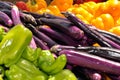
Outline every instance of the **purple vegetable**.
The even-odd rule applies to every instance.
[[[11,13],[12,18],[14,25],[21,24],[22,24],[21,19],[20,21],[20,16],[18,8],[16,6],[12,6]]]
[[[72,70],[73,69],[73,65],[69,64],[67,64],[66,67],[67,69]]]
[[[96,29],[95,30],[107,38],[115,42],[120,45],[120,36],[117,35],[113,33],[107,31]]]
[[[102,80],[102,75],[98,72],[94,70],[84,68],[83,71],[84,71],[84,75],[85,73],[87,77],[88,76],[90,80]]]
[[[5,13],[6,14],[11,18],[11,10],[5,9],[1,9],[0,11]]]
[[[0,11],[0,20],[1,20],[6,24],[4,25],[11,26],[12,26],[13,23],[9,16],[3,12]]]
[[[59,55],[64,54],[66,55],[68,63],[74,64],[80,66],[89,68],[104,72],[113,74],[118,75],[120,75],[120,63],[109,60],[104,58],[89,54],[88,54],[84,52],[79,52],[81,51],[77,52],[79,51],[69,50],[63,50],[59,52]]]
[[[73,46],[77,46],[78,45],[76,41],[75,41],[70,37],[67,35],[60,32],[54,30],[50,28],[47,28],[43,26],[44,27],[39,27],[39,31],[43,32],[43,33],[52,38],[58,41],[59,42],[60,41],[65,44]]]
[[[12,6],[8,4],[8,3],[4,1],[0,1],[0,9],[7,9],[11,10]]]
[[[53,52],[57,53],[60,52],[60,51],[65,49],[66,51],[66,49],[69,50],[67,49],[74,50],[77,48],[73,46],[60,45],[55,45],[53,46],[52,46],[50,50]]]
[[[34,25],[37,25],[36,19],[31,15],[30,14],[26,14],[20,11],[19,13],[20,19],[20,20],[25,23],[30,23]],[[10,17],[11,17],[11,10],[5,9],[0,10],[5,13]]]
[[[72,24],[70,21],[61,19],[56,19],[42,18],[37,19],[42,23],[49,26],[53,29],[60,31],[68,35],[77,40],[79,40],[84,36],[84,32],[80,29]]]
[[[79,51],[83,51],[88,53],[91,54],[103,57],[107,59],[108,59],[120,62],[120,50],[118,49],[111,48],[105,47],[77,47],[76,50]]]
[[[36,43],[35,42],[34,38],[32,38],[30,45],[31,48],[36,49],[37,47]]]
[[[31,23],[33,25],[37,25],[36,19],[31,15],[30,14],[26,14],[22,12],[20,12],[20,18],[22,22],[27,23]]]
[[[36,19],[43,18],[55,19],[59,19],[66,20],[68,19],[60,17],[47,13],[40,14],[32,12],[24,12],[25,14],[29,14],[36,18]]]
[[[78,47],[70,46],[56,45],[54,46],[50,49],[52,52],[58,52],[65,49],[73,50],[87,52],[89,54],[91,54],[106,58],[107,59],[108,59],[120,62],[120,50],[118,49],[111,48],[105,47],[99,47],[87,46],[83,47],[83,46]]]
[[[23,13],[32,15],[34,17],[37,19],[43,17],[43,13],[42,15],[37,13],[31,12],[27,12],[29,11],[25,12],[27,11],[23,12]]]
[[[91,28],[90,27],[90,26],[86,24],[82,21],[78,19],[75,15],[72,14],[67,12],[68,13],[63,13],[67,18],[68,19],[72,22],[78,27],[84,31],[86,33],[87,33],[88,36],[90,36],[98,42],[96,43],[98,43],[102,46],[107,47],[111,47],[115,48],[120,49],[120,45],[109,39],[105,37],[95,30]]]
[[[43,33],[39,31],[31,24],[27,24],[26,27],[30,29],[33,33],[33,35],[34,35],[43,41],[50,47],[53,47],[51,46],[58,44],[56,42],[49,37]]]
[[[101,75],[98,73],[94,73],[92,79],[95,80],[101,80]]]
[[[90,28],[89,27],[89,26],[82,21],[80,20],[74,15],[72,13],[66,12],[67,13],[63,13],[68,20],[70,20],[73,24],[74,22],[74,26],[75,25],[85,32],[86,34],[86,36],[87,34],[89,38],[90,37],[102,46],[107,47],[113,47],[109,44],[108,43],[108,39],[105,38],[105,37],[98,33],[94,30]],[[117,44],[114,46],[119,47]],[[111,41],[110,43],[113,45],[113,44]],[[110,41],[110,40],[109,39],[109,41]]]
[[[45,45],[45,42],[44,42],[35,36],[32,37],[34,38],[36,45],[37,43],[37,46],[41,48],[43,50],[48,50],[50,49],[46,46],[48,45]]]

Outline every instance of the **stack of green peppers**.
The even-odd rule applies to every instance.
[[[64,68],[66,64],[67,60],[65,55],[61,55],[56,58],[54,56],[49,50],[42,50],[39,48],[34,49],[29,46],[30,43],[32,38],[32,32],[24,26],[21,24],[19,24],[15,26],[6,33],[0,27],[0,80],[77,80],[76,76],[69,70]]]

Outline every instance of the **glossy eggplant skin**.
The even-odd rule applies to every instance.
[[[95,30],[89,27],[90,26],[86,24],[75,16],[74,14],[68,12],[64,12],[66,13],[63,13],[67,19],[73,23],[75,25],[85,32],[88,36],[95,40],[100,46],[107,47],[115,48],[120,49],[120,45],[113,41],[105,37]]]
[[[74,39],[79,40],[82,38],[83,38],[84,34],[84,32],[79,28],[75,26],[69,21],[65,19],[61,19],[57,18],[53,19],[49,18],[51,19],[47,18],[39,18],[39,20],[38,18],[39,22],[43,23],[42,24],[50,26],[52,29],[60,31],[64,33],[65,34],[66,34]]]
[[[118,49],[110,48],[106,47],[102,47],[88,46],[84,46],[86,47],[82,46],[77,47],[71,46],[58,45],[54,45],[56,46],[51,47],[51,51],[54,52],[60,52],[62,50],[67,50],[65,49],[69,50],[82,51],[87,53],[90,54],[98,56],[111,60],[115,61],[120,62],[120,50]]]
[[[106,59],[101,57],[89,54],[85,52],[80,51],[68,50],[63,50],[59,52],[59,55],[64,54],[66,55],[68,63],[69,63],[80,66],[88,68],[92,68],[92,69],[107,73],[115,74],[116,75],[120,75],[120,63]]]
[[[20,19],[20,12],[17,6],[12,6],[11,13],[11,15],[13,22],[14,25],[21,24],[22,24],[21,20]]]
[[[11,18],[5,13],[1,11],[0,12],[0,21],[4,23],[4,24],[8,26],[12,26],[13,22]]]
[[[106,31],[98,29],[94,29],[105,37],[115,42],[120,45],[120,36],[117,35],[113,33]]]
[[[45,44],[42,40],[35,36],[32,37],[34,38],[36,45],[37,43],[38,48],[39,47],[43,50],[49,50],[48,46],[46,45]]]
[[[115,61],[120,62],[120,50],[112,48],[104,47],[78,47],[77,50],[82,51],[84,51],[88,53],[88,54],[92,54],[97,56],[104,57],[104,58],[109,59]]]
[[[43,26],[44,27],[40,27],[38,30],[42,32],[53,39],[55,39],[57,42],[58,43],[62,42],[60,43],[62,44],[68,45],[71,46],[69,45],[73,46],[77,46],[79,44],[77,42],[67,35],[62,33],[63,32],[56,31],[50,28],[47,28]]]
[[[33,35],[34,35],[40,39],[45,42],[48,47],[52,47],[52,46],[57,44],[55,41],[48,36],[38,30],[31,24],[27,24],[26,27],[30,29],[32,31]]]

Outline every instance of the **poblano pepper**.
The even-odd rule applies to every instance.
[[[3,64],[8,67],[13,64],[17,62],[20,58],[24,50],[29,44],[32,38],[32,33],[29,29],[25,28],[22,24],[20,24],[13,27],[13,28],[9,30],[9,32],[5,35],[0,44],[0,64]]]
[[[49,76],[49,79],[47,80],[78,80],[76,76],[75,77],[74,73],[72,73],[69,69],[65,69],[63,70],[58,73],[54,75]]]
[[[21,58],[16,64],[10,66],[10,69],[5,72],[5,74],[7,78],[7,80],[48,80],[48,76],[37,68],[34,64],[29,61],[25,59]]]
[[[38,59],[38,64],[39,68],[48,74],[55,74],[59,72],[65,67],[67,60],[65,55],[64,54],[59,56],[55,59],[52,53],[48,50],[42,50]]]

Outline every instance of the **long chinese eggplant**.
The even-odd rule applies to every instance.
[[[64,54],[66,55],[68,63],[69,63],[80,66],[93,69],[107,73],[115,74],[116,75],[120,75],[120,63],[113,61],[100,57],[93,55],[89,54],[86,52],[70,50],[63,50],[58,53],[59,55]]]
[[[45,42],[49,47],[53,47],[51,46],[58,44],[48,36],[43,33],[39,31],[31,24],[26,24],[26,27],[30,29],[33,33],[33,35],[34,35]]]
[[[112,47],[120,49],[120,45],[119,45],[116,43],[105,37],[96,31],[90,28],[89,26],[79,19],[74,15],[72,13],[66,12],[64,13],[63,13],[67,19],[71,21],[73,24],[74,22],[74,26],[75,25],[85,32],[89,37],[93,37],[91,38],[96,40],[95,41],[99,44],[104,47]]]
[[[102,57],[108,59],[115,61],[120,62],[120,50],[118,49],[111,48],[105,47],[101,47],[87,46],[81,46],[77,47],[71,46],[66,46],[60,45],[56,45],[52,47],[51,50],[53,52],[60,52],[62,50],[67,50],[65,49],[70,50],[80,51],[87,52],[89,54],[91,54]]]

